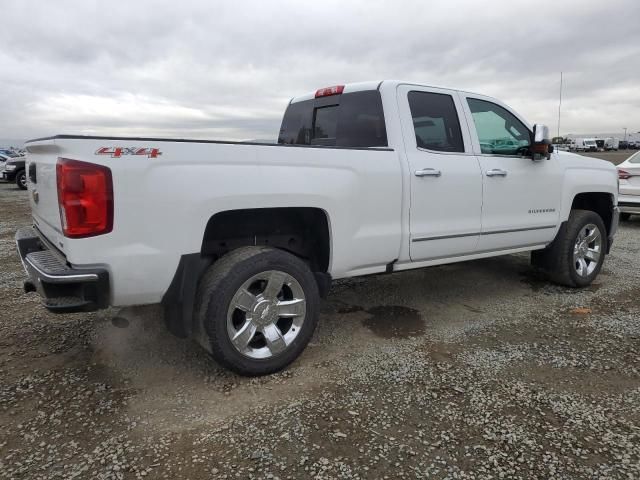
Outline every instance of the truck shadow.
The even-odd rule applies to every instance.
[[[620,224],[620,228],[622,228],[636,230],[640,229],[640,215],[632,215],[629,220],[621,221]]]
[[[322,305],[320,322],[311,344],[324,348],[339,347],[345,342],[353,346],[364,345],[372,341],[371,335],[383,341],[420,337],[444,329],[455,335],[456,326],[460,326],[460,335],[470,325],[489,320],[491,310],[501,299],[543,294],[565,294],[577,291],[549,284],[544,276],[529,266],[528,255],[507,256],[382,275],[336,281],[328,298]],[[191,340],[176,338],[165,329],[160,308],[155,306],[124,309],[99,326],[93,343],[97,359],[134,377],[144,377],[146,382],[162,376],[162,382],[173,376],[230,378],[236,376],[216,365],[209,355]],[[307,355],[303,355],[298,363],[304,364]]]
[[[451,335],[456,335],[456,326],[460,327],[460,335],[470,325],[477,326],[491,319],[491,311],[504,300],[539,295],[563,295],[577,291],[551,284],[545,275],[529,265],[529,254],[519,254],[396,273],[336,281],[327,301],[323,304],[323,311],[326,315],[320,328],[332,331],[332,337],[350,321],[357,321],[377,336],[386,339],[413,337],[432,334],[440,329],[447,329]],[[358,338],[351,338],[352,342],[357,343]]]

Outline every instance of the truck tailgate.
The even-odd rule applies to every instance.
[[[45,237],[60,250],[64,251],[64,237],[62,233],[61,220],[59,211],[56,178],[56,165],[59,154],[59,148],[54,138],[45,140],[28,142],[27,151],[27,170],[29,187],[29,198],[34,224]]]

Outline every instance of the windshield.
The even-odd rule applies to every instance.
[[[640,152],[637,152],[628,159],[629,162],[632,163],[640,163]]]

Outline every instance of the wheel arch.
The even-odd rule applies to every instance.
[[[560,221],[564,222],[568,220],[572,210],[579,209],[594,211],[600,215],[607,230],[608,235],[615,233],[616,223],[615,207],[617,203],[618,187],[617,170],[610,163],[602,160],[593,161],[591,165],[586,165],[583,158],[577,155],[567,156],[568,163],[564,175],[562,187]]]
[[[301,258],[308,264],[316,279],[321,296],[326,298],[331,282],[329,271],[331,260],[331,242],[330,217],[325,210],[314,207],[276,207],[226,210],[216,213],[209,218],[203,232],[200,252],[182,255],[171,283],[161,301],[164,311],[164,319],[167,327],[174,335],[184,338],[190,336],[194,330],[193,320],[194,304],[198,283],[204,272],[210,265],[232,250],[247,246],[268,246],[284,250]]]
[[[215,260],[232,250],[244,246],[269,246],[287,251],[307,261],[312,271],[328,273],[331,257],[331,239],[329,215],[325,210],[314,207],[267,207],[229,210],[221,211],[210,217],[204,230],[201,251],[202,256],[210,256]]]
[[[607,236],[610,236],[615,229],[614,220],[614,216],[615,196],[609,192],[593,191],[591,192],[581,192],[574,195],[571,205],[570,211],[576,209],[589,210],[598,214],[602,219],[607,231]]]

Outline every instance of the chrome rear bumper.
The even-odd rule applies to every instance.
[[[50,311],[58,313],[64,313],[84,311],[91,311],[107,307],[109,302],[109,278],[106,269],[96,268],[81,269],[70,267],[60,252],[54,251],[33,227],[26,227],[18,230],[15,235],[16,244],[24,268],[29,278],[24,283],[25,292],[38,292],[42,298],[44,306]]]

